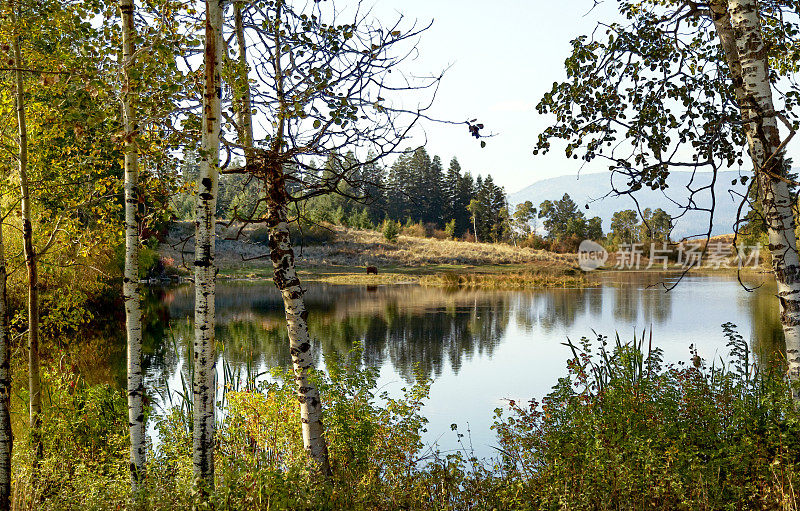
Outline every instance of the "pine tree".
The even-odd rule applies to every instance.
[[[424,197],[426,206],[423,207],[423,222],[435,224],[439,228],[443,228],[448,219],[443,216],[443,206],[444,202],[443,193],[444,173],[442,163],[439,156],[434,156],[426,174],[424,183],[425,193]]]
[[[457,158],[453,157],[450,162],[448,169],[443,179],[442,186],[442,215],[446,220],[455,219],[460,213],[458,207],[458,197],[459,181],[461,178],[461,168]],[[456,222],[456,229],[458,226],[458,222]]]
[[[463,176],[459,178],[456,193],[456,200],[454,206],[454,217],[456,221],[456,235],[462,235],[470,230],[471,226],[471,216],[467,208],[471,200],[475,197],[477,186],[470,173],[466,171]]]

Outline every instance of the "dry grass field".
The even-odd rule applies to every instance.
[[[550,252],[501,244],[477,243],[400,235],[395,242],[387,242],[379,231],[349,229],[337,226],[327,226],[329,241],[319,244],[295,247],[298,268],[305,279],[345,284],[417,283],[433,286],[485,287],[509,289],[527,287],[580,287],[588,283],[576,268],[577,260],[575,254],[555,254]],[[217,262],[222,277],[239,278],[271,278],[271,261],[266,257],[268,250],[255,227],[249,226],[241,230],[219,226],[217,232]],[[194,248],[193,225],[187,222],[174,224],[159,251],[164,259],[185,271],[190,271]],[[369,265],[378,267],[378,275],[366,275],[364,268]]]

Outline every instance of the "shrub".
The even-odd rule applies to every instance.
[[[299,225],[296,223],[291,223],[289,227],[292,243],[297,246],[303,246],[322,245],[332,243],[335,239],[335,232],[331,229],[323,225],[315,224],[307,224]],[[249,238],[250,242],[259,244],[267,247],[269,243],[269,229],[265,226],[260,226],[250,231]]]
[[[455,235],[456,223],[455,219],[451,219],[450,221],[446,223],[444,231],[448,239],[454,239]]]
[[[127,405],[120,392],[107,385],[87,385],[83,379],[69,371],[45,369],[42,373],[43,396],[42,437],[44,456],[39,465],[38,470],[34,471],[33,456],[26,430],[23,439],[15,438],[14,451],[15,482],[20,501],[32,504],[42,500],[37,509],[102,509],[105,504],[111,507],[123,506],[127,498],[128,464],[127,455]]]
[[[399,223],[391,219],[385,219],[382,225],[381,230],[385,240],[389,242],[395,242],[400,232],[400,227]]]
[[[663,365],[661,350],[649,346],[644,336],[627,344],[601,336],[566,344],[573,350],[567,373],[544,399],[525,405],[511,401],[507,410],[494,410],[500,460],[479,461],[465,449],[454,453],[423,452],[421,438],[427,424],[420,409],[430,390],[430,381],[418,374],[400,397],[376,396],[378,369],[361,367],[362,353],[357,350],[347,358],[325,357],[329,376],[313,373],[321,393],[333,478],[324,485],[314,473],[302,446],[292,371],[274,371],[271,380],[237,389],[227,381],[216,453],[216,486],[207,503],[214,509],[378,510],[567,509],[798,509],[795,489],[800,483],[800,416],[782,367],[772,372],[755,368],[747,343],[731,324],[723,325],[733,361],[727,366],[709,367],[693,352],[693,364]],[[43,371],[45,406],[43,416],[44,453],[33,485],[33,457],[24,433],[14,443],[15,508],[52,510],[117,509],[173,510],[205,507],[193,489],[191,450],[191,407],[180,403],[156,420],[159,440],[148,454],[148,473],[141,494],[130,500],[129,488],[126,404],[122,393],[106,385],[90,386],[67,369]]]
[[[425,238],[427,233],[426,229],[422,223],[413,223],[409,221],[403,226],[402,230],[402,234],[407,236],[421,238]]]
[[[248,237],[250,242],[253,243],[259,244],[264,246],[268,246],[269,242],[269,231],[268,226],[262,225],[255,228],[250,232]]]
[[[512,402],[510,417],[497,408],[495,425],[507,468],[525,479],[525,492],[535,508],[598,509],[736,509],[781,508],[796,500],[792,488],[799,482],[795,476],[800,468],[800,415],[792,402],[789,384],[780,373],[756,373],[750,361],[747,342],[733,330],[734,325],[724,324],[734,362],[728,367],[707,367],[694,351],[693,364],[662,366],[660,349],[644,350],[644,337],[626,345],[617,338],[609,351],[607,338],[600,336],[594,346],[584,337],[578,347],[570,343],[574,356],[569,365],[569,373],[540,404],[534,400],[527,406]]]
[[[323,224],[302,224],[292,223],[290,226],[290,234],[293,244],[297,246],[306,246],[323,245],[332,243],[336,240],[336,235],[335,231]]]

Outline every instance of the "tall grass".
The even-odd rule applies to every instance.
[[[321,485],[303,451],[297,419],[297,407],[292,373],[276,371],[267,380],[247,366],[241,373],[225,366],[220,370],[223,386],[217,445],[217,482],[210,504],[217,509],[320,509],[433,510],[466,509],[797,509],[797,475],[800,470],[800,416],[781,368],[761,368],[753,359],[747,343],[730,323],[722,326],[730,348],[730,363],[707,363],[693,352],[689,363],[667,364],[651,336],[644,334],[629,341],[598,335],[564,343],[571,356],[567,373],[540,402],[516,403],[495,410],[498,459],[476,460],[464,435],[462,451],[443,453],[425,447],[422,441],[427,422],[421,410],[432,383],[421,376],[399,396],[377,395],[377,369],[363,367],[359,351],[344,359],[327,359],[328,374],[314,373],[324,401],[324,418],[335,477]],[[188,509],[202,505],[192,491],[191,424],[186,381],[167,411],[154,418],[159,442],[151,447],[144,491],[132,500],[128,492],[125,397],[108,386],[87,386],[78,375],[51,369],[45,373],[50,403],[45,415],[46,454],[35,486],[29,477],[31,458],[23,438],[15,444],[15,484],[18,509]]]
[[[446,272],[420,276],[419,283],[424,286],[434,286],[458,288],[507,289],[546,288],[580,288],[598,285],[576,271],[566,272],[562,269],[558,271],[517,271],[498,273],[468,273]]]

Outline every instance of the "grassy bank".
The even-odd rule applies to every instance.
[[[426,423],[422,407],[432,383],[421,376],[399,396],[376,398],[377,369],[364,368],[358,350],[346,360],[327,360],[329,375],[317,375],[324,403],[324,419],[334,474],[329,484],[321,484],[308,465],[302,447],[291,375],[275,373],[278,383],[227,385],[218,433],[216,490],[210,497],[214,509],[372,510],[573,509],[796,509],[800,467],[800,416],[781,371],[756,370],[745,342],[729,325],[723,325],[731,350],[731,365],[710,367],[700,359],[684,365],[662,365],[661,352],[644,337],[626,344],[600,337],[575,344],[567,374],[541,402],[511,403],[494,411],[499,455],[495,460],[476,460],[469,450],[443,453],[425,447],[421,440]],[[177,406],[158,417],[151,416],[160,439],[148,455],[148,477],[134,503],[128,500],[126,409],[123,394],[105,385],[87,385],[78,375],[56,368],[45,372],[48,402],[44,418],[45,457],[34,480],[31,457],[23,434],[15,441],[15,503],[20,509],[35,502],[35,509],[190,509],[198,503],[193,489],[189,408]]]
[[[432,287],[453,287],[499,289],[515,289],[553,287],[565,287],[570,288],[595,286],[597,283],[578,270],[567,266],[541,267],[534,265],[490,265],[478,267],[470,265],[434,265],[421,267],[394,267],[384,268],[376,275],[366,273],[364,268],[356,267],[325,267],[305,268],[298,271],[303,281],[336,284],[359,285],[414,284]],[[223,273],[225,278],[255,280],[268,280],[272,278],[272,268],[260,268],[256,271],[252,268],[244,268]]]
[[[340,284],[363,284],[367,285],[409,283],[437,286],[487,287],[497,289],[516,289],[528,287],[582,287],[592,284],[577,271],[577,257],[573,254],[565,255],[527,248],[519,248],[504,244],[476,243],[399,235],[396,241],[388,242],[379,231],[349,229],[337,226],[316,227],[310,232],[295,232],[295,238],[311,244],[304,246],[300,242],[296,248],[296,263],[303,280]],[[249,226],[240,232],[238,228],[218,229],[217,258],[221,278],[248,279],[272,279],[272,266],[267,254],[265,233],[259,228]],[[176,267],[189,271],[193,248],[192,227],[189,223],[177,223],[170,229],[168,238],[159,250],[163,258]],[[378,275],[366,275],[366,266],[376,266]]]
[[[327,225],[308,227],[302,232],[296,229],[293,233],[298,271],[303,280],[336,284],[370,285],[411,283],[429,286],[510,289],[553,287],[586,287],[596,285],[595,272],[586,275],[578,269],[577,254],[561,254],[528,248],[521,248],[501,243],[478,243],[401,235],[390,243],[377,231],[352,229],[339,226]],[[267,255],[267,235],[263,227],[246,226],[243,230],[236,226],[229,228],[218,227],[217,258],[221,278],[256,280],[273,278],[271,263]],[[186,222],[176,222],[171,228],[165,243],[159,249],[162,259],[176,270],[190,273],[194,247],[193,226]],[[648,258],[642,257],[638,268],[617,270],[617,260],[612,254],[602,271],[642,272],[657,273],[665,271],[661,263],[648,270]],[[693,274],[735,274],[738,270],[735,266],[715,268],[704,266],[691,270]],[[748,274],[770,271],[764,257],[758,267],[743,266],[742,272]],[[713,243],[722,243],[724,250],[730,250],[730,237],[721,236],[713,239]],[[682,272],[685,268],[675,261],[669,262],[666,272]],[[366,266],[376,266],[378,275],[366,275]]]

